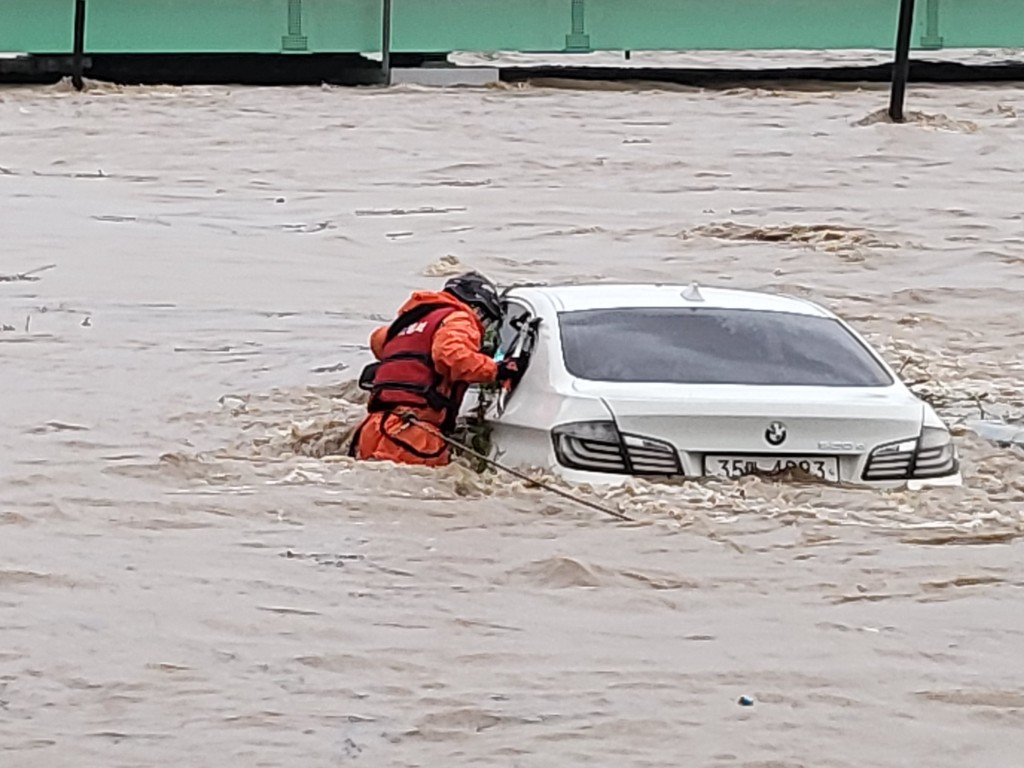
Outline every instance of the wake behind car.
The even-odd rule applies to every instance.
[[[864,338],[833,313],[807,300],[759,292],[680,285],[589,285],[516,287],[506,293],[507,308],[497,356],[529,353],[529,366],[514,392],[498,394],[484,416],[492,429],[493,458],[512,466],[548,468],[569,481],[613,485],[631,476],[700,478],[803,473],[824,482],[891,488],[962,484],[958,458],[949,431],[932,407],[915,396]]]

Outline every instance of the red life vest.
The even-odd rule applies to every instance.
[[[398,317],[388,329],[380,360],[375,369],[368,408],[369,412],[390,410],[402,406],[433,409],[445,413],[443,431],[449,432],[453,429],[466,388],[464,384],[450,383],[451,394],[444,394],[439,388],[446,380],[436,369],[431,353],[434,336],[446,317],[458,310],[449,304],[423,304]]]

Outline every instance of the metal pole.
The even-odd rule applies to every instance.
[[[904,106],[906,89],[909,76],[909,55],[913,23],[915,0],[901,0],[898,25],[894,65],[889,109],[888,113],[893,122],[900,123],[904,122]]]
[[[85,23],[86,19],[86,0],[76,0],[75,5],[73,51],[73,64],[72,83],[75,89],[79,91],[83,90]]]
[[[392,5],[392,0],[383,0],[382,16],[382,41],[381,45],[382,57],[381,67],[383,76],[384,83],[387,87],[391,85],[391,49]]]

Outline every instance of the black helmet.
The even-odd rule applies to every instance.
[[[452,278],[445,283],[444,290],[478,311],[483,317],[482,319],[496,323],[500,321],[503,315],[501,302],[498,290],[492,282],[476,271],[472,271]]]

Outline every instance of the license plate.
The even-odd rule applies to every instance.
[[[839,482],[838,459],[834,457],[797,457],[709,455],[704,457],[704,475],[709,476],[736,478],[754,474],[773,475],[780,474],[790,471],[802,471],[823,481],[832,482]]]

